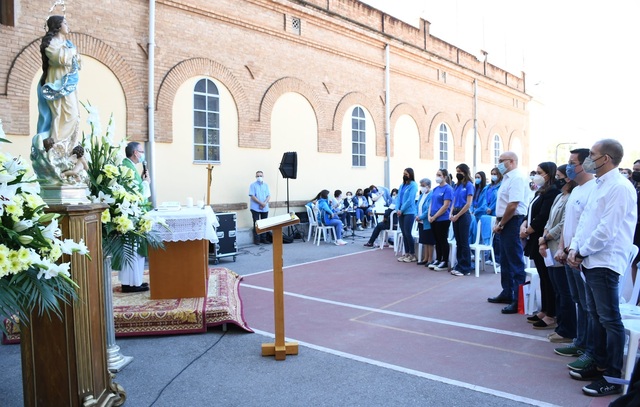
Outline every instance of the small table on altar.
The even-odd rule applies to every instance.
[[[204,209],[198,208],[182,208],[178,210],[165,211],[159,210],[150,212],[153,218],[164,218],[170,230],[156,224],[154,229],[160,236],[164,243],[165,249],[149,249],[150,299],[170,299],[206,297],[206,286],[209,273],[208,266],[208,254],[209,242],[217,243],[218,239],[215,230],[218,225],[217,219],[211,207],[206,205]]]

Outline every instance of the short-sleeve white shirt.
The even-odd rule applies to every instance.
[[[512,202],[518,202],[518,206],[514,215],[525,215],[527,212],[527,205],[526,192],[528,188],[528,180],[522,172],[516,168],[513,170],[505,173],[500,187],[498,193],[496,208],[496,217],[503,217],[508,204]]]

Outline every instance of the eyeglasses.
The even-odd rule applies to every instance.
[[[506,161],[512,161],[512,159],[499,159],[498,162],[501,163],[505,162]]]
[[[141,150],[136,150],[137,152],[142,154],[145,152]]]

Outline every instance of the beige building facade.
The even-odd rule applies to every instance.
[[[114,0],[106,2],[68,2],[66,16],[72,32],[70,36],[82,56],[78,97],[100,109],[104,129],[113,113],[117,138],[145,141],[152,163],[156,203],[207,197],[207,164],[212,164],[211,203],[217,212],[238,212],[238,229],[247,230],[251,225],[248,191],[256,170],[263,170],[271,191],[271,215],[286,212],[287,182],[277,170],[284,152],[298,152],[297,178],[288,181],[290,209],[298,211],[322,189],[351,191],[373,185],[399,186],[404,168],[413,167],[417,178],[432,178],[441,166],[453,171],[462,162],[489,173],[501,151],[512,150],[522,156],[529,148],[529,115],[524,73],[513,74],[429,34],[429,22],[421,20],[418,29],[355,0],[155,0],[155,53],[153,73],[153,98],[149,100],[149,0]],[[37,118],[35,85],[41,73],[39,46],[49,5],[33,0],[8,0],[1,9],[0,41],[4,44],[0,53],[0,118],[12,143],[4,149],[27,157]],[[150,149],[148,116],[154,114],[154,147]],[[474,118],[478,136],[474,141]]]

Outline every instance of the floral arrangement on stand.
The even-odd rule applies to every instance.
[[[27,164],[19,157],[0,151],[0,319],[0,331],[7,333],[4,319],[11,319],[16,322],[28,323],[31,312],[35,310],[48,315],[52,312],[61,317],[61,304],[69,304],[77,298],[77,284],[70,278],[70,262],[60,262],[63,254],[69,255],[76,253],[89,256],[87,248],[82,240],[77,243],[70,239],[60,240],[62,234],[58,224],[58,214],[43,212],[47,205],[39,196],[40,186]],[[0,143],[9,143],[5,136],[0,119]]]
[[[156,223],[167,226],[161,218],[154,219],[147,213],[152,207],[137,186],[133,170],[122,164],[125,157],[124,151],[126,144],[126,139],[118,144],[114,143],[113,135],[114,131],[113,115],[110,119],[106,132],[103,136],[97,109],[89,104],[82,104],[89,114],[88,121],[91,127],[91,134],[89,139],[83,136],[83,144],[88,152],[86,156],[88,167],[88,175],[90,195],[89,199],[95,203],[104,203],[110,206],[102,212],[103,238],[103,254],[105,258],[111,255],[111,267],[115,270],[121,270],[122,265],[134,263],[136,253],[146,257],[148,248],[163,248],[162,240],[153,228]]]

